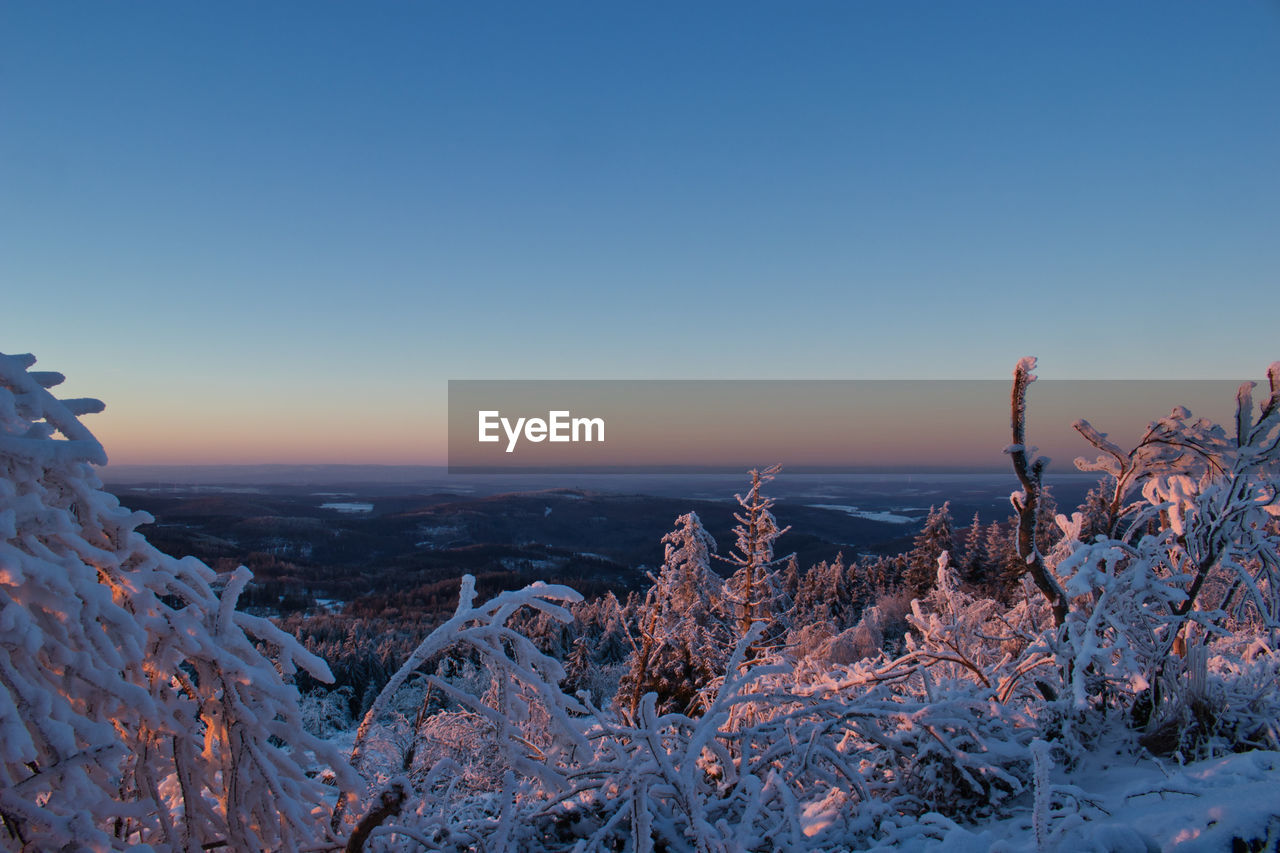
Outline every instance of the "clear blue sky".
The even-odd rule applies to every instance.
[[[1280,353],[1280,2],[513,3],[3,3],[0,20],[0,352],[30,351],[70,377],[67,392],[104,398],[109,411],[90,420],[116,461],[440,461],[447,378],[994,378],[1008,375],[1019,355],[1038,354],[1044,378],[1259,376]]]

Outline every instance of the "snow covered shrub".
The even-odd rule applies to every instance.
[[[1280,516],[1280,361],[1269,367],[1269,392],[1255,413],[1251,382],[1239,388],[1233,433],[1204,419],[1190,421],[1191,413],[1179,406],[1168,416],[1151,424],[1141,441],[1127,453],[1082,419],[1075,428],[1102,453],[1095,461],[1076,460],[1079,468],[1106,472],[1113,486],[1106,512],[1112,523],[1108,538],[1132,547],[1152,536],[1163,537],[1159,546],[1170,571],[1162,580],[1173,585],[1181,598],[1171,610],[1171,627],[1162,638],[1168,649],[1189,624],[1198,624],[1211,631],[1224,625],[1230,614],[1249,612],[1271,633],[1273,647],[1280,627],[1280,539],[1274,535],[1274,519]],[[1218,597],[1205,599],[1206,590],[1217,587]]]
[[[527,642],[499,628],[510,608],[471,605],[468,592],[457,616],[424,643],[422,659],[453,643],[501,641],[489,645],[495,682],[507,685],[509,699],[522,689],[539,700],[546,712],[532,729],[513,722],[525,716],[508,704],[507,716],[493,716],[493,697],[453,695],[458,704],[499,732],[483,731],[480,743],[495,744],[500,754],[489,764],[502,774],[485,790],[465,783],[465,770],[455,759],[444,762],[451,770],[414,776],[406,813],[370,830],[371,850],[400,839],[432,838],[434,843],[493,849],[760,850],[822,848],[871,835],[886,807],[873,801],[863,771],[869,741],[849,734],[849,684],[802,686],[785,660],[757,655],[748,665],[747,656],[766,626],[754,625],[727,662],[724,676],[705,686],[699,716],[659,712],[656,693],[643,694],[635,714],[607,710],[563,695],[554,687],[561,674],[552,665],[532,665],[540,654]],[[504,603],[536,602],[549,607],[546,596],[564,594],[551,587],[535,587],[502,596]],[[440,725],[452,730],[459,718],[445,716]],[[903,740],[895,759],[914,747]],[[870,682],[863,679],[855,689],[861,694]],[[394,779],[375,782],[379,791]],[[364,747],[358,737],[355,762]]]
[[[888,717],[882,736],[892,749],[881,750],[886,768],[894,768],[890,801],[899,810],[918,813],[932,812],[971,820],[999,815],[1009,799],[1026,790],[1028,773],[1027,746],[1036,730],[1033,719],[991,699],[987,691],[951,683],[943,691],[930,684],[924,697],[907,710]]]
[[[1153,754],[1174,756],[1183,762],[1211,758],[1227,753],[1258,749],[1275,750],[1280,748],[1280,694],[1275,687],[1280,684],[1280,656],[1256,640],[1241,650],[1239,640],[1232,638],[1218,643],[1193,645],[1165,677],[1177,687],[1161,708],[1155,709],[1146,731],[1138,741]]]
[[[974,598],[960,589],[945,550],[937,560],[935,578],[925,599],[913,601],[905,654],[897,659],[863,660],[838,680],[848,722],[841,747],[860,756],[860,770],[870,792],[900,812],[989,817],[1026,788],[1030,763],[1027,745],[1036,734],[1036,719],[1025,707],[1041,700],[1031,684],[1035,672],[1053,661],[1033,631],[1007,617],[998,601]]]
[[[47,389],[63,381],[59,374],[29,371],[34,357],[0,355],[0,733],[0,844],[9,849],[121,849],[148,844],[153,851],[224,847],[231,850],[290,849],[324,840],[320,811],[331,792],[310,771],[328,765],[344,787],[357,783],[339,754],[304,728],[296,690],[287,681],[300,666],[320,680],[331,680],[326,665],[269,622],[236,610],[236,601],[250,576],[244,568],[223,579],[193,557],[179,560],[157,551],[135,529],[151,517],[125,509],[103,490],[91,466],[106,464],[105,451],[77,417],[103,408],[96,400],[58,400]]]
[[[876,625],[882,636],[886,651],[895,652],[900,651],[906,633],[909,628],[908,616],[912,612],[911,603],[914,599],[905,589],[881,594],[876,597],[873,607],[877,614]]]
[[[408,685],[431,690],[451,702],[451,708],[421,713],[408,732],[415,751],[419,746],[465,776],[473,787],[484,788],[496,777],[527,792],[552,792],[566,788],[565,767],[580,753],[591,749],[574,717],[588,711],[576,698],[565,695],[558,686],[566,676],[561,663],[541,652],[531,640],[507,625],[522,607],[531,607],[567,623],[573,616],[557,602],[581,602],[581,596],[566,587],[536,583],[522,590],[502,593],[484,604],[475,605],[475,579],[468,574],[463,580],[456,614],[426,637],[393,676],[360,723],[351,752],[351,765],[361,769],[391,715],[399,696]],[[473,682],[452,680],[438,673],[421,673],[422,666],[448,651],[477,654],[488,671],[483,691]],[[413,753],[406,753],[400,772],[421,771],[416,791],[430,790],[438,779],[433,769],[416,765]],[[375,793],[395,778],[375,770],[368,774]],[[347,817],[342,807],[335,812],[333,824],[335,832]],[[470,750],[469,764],[460,764],[455,758]],[[419,813],[419,819],[435,819]]]
[[[300,708],[303,725],[307,732],[318,737],[327,739],[348,728],[351,724],[350,703],[353,690],[348,686],[334,690],[315,689],[302,696]]]
[[[788,632],[785,644],[788,654],[798,660],[821,667],[837,664],[849,665],[865,658],[879,656],[884,649],[883,616],[878,606],[867,607],[857,624],[837,633],[831,622],[819,622],[796,627]]]
[[[1030,761],[1026,746],[1036,734],[1034,718],[1022,709],[993,701],[991,691],[962,679],[941,683],[929,677],[928,668],[909,656],[890,661],[883,657],[820,671],[806,667],[762,677],[753,692],[765,698],[747,729],[775,738],[766,753],[789,755],[803,765],[819,754],[831,764],[825,787],[812,791],[810,803],[841,796],[849,815],[843,829],[870,838],[891,830],[881,823],[931,813],[970,818],[1001,814],[1026,787]]]
[[[1007,702],[1029,689],[1030,674],[1054,662],[1036,627],[1036,609],[1032,607],[1007,608],[995,600],[974,597],[961,589],[947,552],[937,559],[936,580],[928,597],[911,602],[912,611],[908,619],[912,630],[906,636],[907,657],[928,669],[931,678],[940,682],[967,681],[988,690],[998,702]]]
[[[655,694],[645,694],[636,715],[627,723],[598,716],[587,734],[597,748],[589,764],[573,776],[582,780],[575,789],[593,819],[583,822],[585,849],[748,851],[786,849],[823,849],[837,842],[868,836],[874,827],[873,811],[858,768],[859,756],[842,748],[844,706],[826,691],[800,692],[790,666],[780,660],[758,657],[746,663],[765,626],[757,623],[738,643],[723,677],[705,688],[704,712],[697,717],[658,712]]]
[[[786,646],[797,659],[817,658],[827,663],[851,663],[859,658],[850,656],[846,659],[832,660],[830,653],[830,647],[836,635],[834,627],[830,622],[818,621],[795,627],[788,633]]]
[[[1093,701],[1128,707],[1139,693],[1149,687],[1168,654],[1161,636],[1167,631],[1172,609],[1183,599],[1175,584],[1184,577],[1175,573],[1166,551],[1170,534],[1145,537],[1134,548],[1106,539],[1087,545],[1081,543],[1056,567],[1066,591],[1075,603],[1067,619],[1059,652],[1069,674],[1071,698],[1076,708],[1083,709]]]
[[[1181,689],[1173,649],[1224,634],[1233,621],[1250,620],[1269,635],[1272,648],[1280,637],[1280,542],[1270,531],[1280,511],[1280,363],[1270,366],[1268,395],[1255,412],[1251,382],[1239,388],[1233,432],[1201,419],[1194,421],[1184,407],[1151,424],[1135,448],[1125,451],[1083,419],[1074,428],[1102,453],[1095,461],[1077,460],[1078,468],[1107,474],[1102,487],[1089,499],[1089,515],[1057,516],[1063,539],[1047,554],[1040,548],[1033,516],[1043,489],[1040,479],[1045,463],[1025,443],[1026,390],[1033,380],[1034,359],[1023,359],[1015,372],[1013,403],[1014,444],[1008,449],[1024,489],[1012,497],[1019,514],[1018,551],[1053,615],[1058,631],[1054,651],[1074,708],[1113,707],[1136,709],[1139,724],[1162,717],[1161,704],[1175,701]]]
[[[410,769],[420,771],[431,768],[443,761],[450,761],[457,769],[456,783],[468,789],[478,791],[491,790],[500,785],[504,771],[496,739],[497,729],[492,722],[473,712],[462,710],[445,711],[441,710],[426,717],[416,731],[418,759]]]

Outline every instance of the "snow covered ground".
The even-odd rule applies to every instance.
[[[1121,751],[1104,750],[1094,753],[1075,772],[1051,771],[1051,807],[1037,814],[1034,808],[983,828],[959,826],[939,814],[899,829],[895,840],[874,850],[941,851],[960,853],[1017,853],[1024,850],[1057,853],[1144,853],[1155,851],[1186,853],[1225,853],[1229,851],[1280,851],[1280,753],[1268,751],[1247,752],[1181,766],[1151,759],[1135,760]]]

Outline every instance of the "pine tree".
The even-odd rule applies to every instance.
[[[991,593],[1007,600],[1008,596],[1017,585],[1017,580],[1025,570],[1025,565],[1018,554],[1014,538],[1017,528],[1017,519],[1011,518],[1004,524],[993,521],[987,530],[985,545],[988,562],[988,571],[986,577],[986,586]]]
[[[601,635],[595,651],[595,658],[597,662],[605,664],[615,664],[625,660],[630,646],[630,638],[624,606],[620,604],[614,593],[611,591],[599,600],[602,628]]]
[[[723,583],[708,567],[716,546],[713,538],[705,531],[696,512],[677,517],[675,529],[664,537],[665,560],[638,613],[639,638],[619,689],[619,697],[626,697],[626,707],[633,716],[645,692],[657,692],[659,710],[693,713],[700,688],[722,673],[731,646],[731,633],[725,617]]]
[[[919,598],[926,595],[936,582],[938,559],[944,551],[949,553],[954,552],[953,524],[948,501],[939,508],[931,507],[923,529],[916,537],[913,548],[909,555],[906,582],[908,589]]]
[[[741,509],[735,516],[736,549],[724,560],[736,568],[726,585],[739,637],[745,636],[755,623],[766,622],[766,635],[776,635],[779,627],[774,624],[783,611],[781,581],[776,572],[777,562],[774,557],[774,541],[791,528],[779,528],[771,511],[774,501],[761,493],[762,486],[771,481],[781,469],[778,464],[763,470],[750,470],[751,485],[746,495],[734,495]]]
[[[1016,592],[1022,577],[1028,570],[1026,561],[1018,552],[1019,519],[1012,516],[1008,521],[1005,530],[1001,532],[997,551],[989,551],[991,582],[998,597],[1008,601]],[[1042,485],[1039,492],[1040,498],[1036,505],[1035,526],[1036,545],[1039,553],[1048,553],[1061,537],[1061,531],[1056,522],[1057,505],[1049,487]],[[992,545],[988,538],[988,549]]]
[[[793,624],[799,627],[813,623],[830,621],[829,591],[832,586],[830,575],[830,564],[826,561],[822,561],[810,567],[800,580],[794,600],[792,619]]]
[[[788,600],[793,603],[800,588],[801,578],[797,556],[793,553],[787,558],[787,562],[780,579],[782,591]]]
[[[833,562],[823,561],[813,566],[802,578],[793,609],[792,621],[797,628],[807,624],[828,623],[837,628],[847,627],[857,621],[858,599],[855,581],[857,574],[856,563],[852,570],[844,564],[843,554],[838,554]]]
[[[1042,485],[1040,492],[1040,499],[1036,508],[1036,537],[1037,547],[1042,554],[1048,554],[1062,537],[1062,532],[1056,522],[1058,507],[1050,486]]]
[[[594,667],[595,662],[592,648],[589,638],[585,636],[579,636],[574,642],[565,660],[566,680],[564,684],[566,692],[576,692],[585,682],[587,676]]]
[[[855,600],[865,603],[869,602],[882,595],[895,594],[903,590],[908,569],[908,555],[901,553],[890,556],[879,556],[861,565],[854,576],[853,588]]]
[[[1092,542],[1098,536],[1111,536],[1115,519],[1112,512],[1111,498],[1115,490],[1114,481],[1109,477],[1103,477],[1094,488],[1089,491],[1080,507],[1084,520],[1080,535],[1080,540],[1087,543]]]
[[[963,552],[963,559],[960,563],[962,579],[971,584],[980,585],[986,577],[988,566],[988,559],[984,543],[984,533],[979,514],[976,510],[971,523],[966,533]]]

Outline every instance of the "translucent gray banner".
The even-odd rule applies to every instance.
[[[880,380],[450,380],[448,391],[448,461],[450,474],[535,473],[730,473],[781,462],[792,473],[989,472],[1009,470],[1003,450],[1010,442],[1009,381]],[[1180,405],[1219,424],[1231,422],[1239,380],[1039,380],[1029,392],[1029,439],[1058,471],[1074,470],[1074,457],[1097,455],[1071,427],[1082,417],[1126,448],[1138,442],[1147,425]]]

